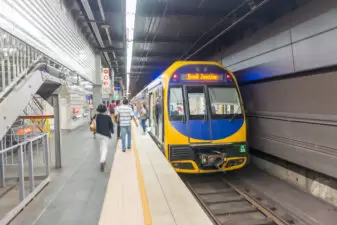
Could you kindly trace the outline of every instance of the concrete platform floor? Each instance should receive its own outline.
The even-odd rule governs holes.
[[[145,221],[143,211],[143,202],[141,197],[141,193],[139,185],[139,180],[137,167],[135,161],[135,145],[132,149],[122,153],[121,141],[119,141],[117,145],[114,161],[110,174],[110,177],[107,191],[105,196],[104,203],[101,213],[100,219],[98,225],[145,225]]]
[[[20,203],[20,188],[18,183],[8,183],[5,188],[0,188],[0,218],[2,218]],[[29,191],[29,181],[25,182],[25,193],[27,196],[30,192]],[[35,179],[34,184],[35,182],[35,186],[38,186],[41,182],[43,180]]]
[[[96,141],[93,138],[92,133],[88,131],[88,126],[82,126],[71,132],[65,132],[61,134],[62,150],[62,161],[63,167],[59,170],[51,169],[51,182],[18,216],[10,225],[25,225],[30,224],[45,225],[49,224],[58,225],[60,224],[65,225],[69,224],[74,225],[78,224],[85,225],[90,225],[97,224],[99,219],[101,210],[103,203],[116,145],[116,140],[115,135],[110,141],[105,172],[100,172],[99,167],[99,151],[95,146]]]

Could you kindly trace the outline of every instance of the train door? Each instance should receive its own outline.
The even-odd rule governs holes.
[[[156,128],[155,113],[155,106],[156,102],[157,94],[156,90],[153,90],[152,94],[153,92],[151,103],[151,109],[150,107],[151,113],[151,118],[150,116],[151,124],[151,130],[150,130],[154,136],[156,132]],[[159,138],[157,137],[156,137],[157,139]]]
[[[153,101],[154,95],[153,97],[153,92],[150,92],[149,95],[148,110],[148,126],[151,132],[152,132],[152,126],[153,122],[152,124],[153,110]]]
[[[184,106],[188,105],[186,103],[186,99],[182,86],[173,86],[169,88],[168,93],[168,100],[169,104],[168,105],[168,109],[169,119],[172,126],[181,133],[186,136],[188,136],[188,129],[186,119],[187,107]]]
[[[188,131],[189,135],[189,143],[210,143],[212,139],[211,128],[211,123],[208,110],[209,107],[207,107],[208,103],[206,96],[206,90],[205,86],[185,86],[185,92],[186,96],[185,97],[187,104]]]
[[[154,119],[155,127],[155,134],[159,142],[163,143],[163,120],[162,101],[162,91],[163,93],[162,87],[158,87],[156,96],[155,107],[155,111],[154,109],[155,115]]]

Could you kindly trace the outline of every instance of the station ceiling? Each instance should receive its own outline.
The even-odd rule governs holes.
[[[238,41],[251,35],[255,32],[306,3],[311,0],[138,0],[135,23],[133,53],[130,80],[130,92],[134,95],[153,79],[166,69],[170,64],[179,59],[200,60],[206,59]],[[66,0],[67,4],[86,37],[99,52],[106,53],[111,64],[115,71],[115,76],[124,79],[126,71],[126,43],[125,14],[125,0]],[[97,25],[104,47],[99,44],[98,36],[94,31]],[[88,13],[87,2],[95,20],[90,20]],[[100,9],[100,3],[103,14]]]

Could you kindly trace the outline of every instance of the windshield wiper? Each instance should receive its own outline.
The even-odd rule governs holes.
[[[230,122],[238,115],[240,114],[236,112],[238,112],[238,111],[241,107],[240,105],[235,111],[233,115],[229,121]]]

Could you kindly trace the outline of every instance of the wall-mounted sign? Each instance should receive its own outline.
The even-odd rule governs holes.
[[[32,126],[29,126],[22,128],[17,131],[18,135],[30,134],[34,132],[34,127]]]
[[[74,114],[78,114],[80,112],[80,108],[72,108],[72,113]]]

